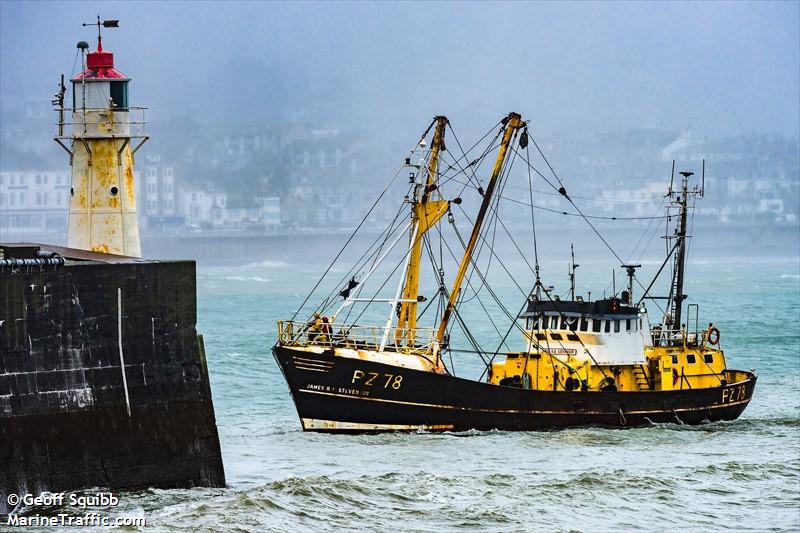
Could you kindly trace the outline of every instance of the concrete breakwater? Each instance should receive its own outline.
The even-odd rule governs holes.
[[[64,261],[36,262],[36,248],[0,246],[4,254],[0,261],[0,495],[62,491],[96,486],[109,488],[224,486],[225,480],[202,339],[196,332],[195,262],[191,261],[149,261],[42,245]],[[5,497],[0,498],[0,513],[10,512]]]

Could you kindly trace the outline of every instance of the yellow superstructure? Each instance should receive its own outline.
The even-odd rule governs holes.
[[[716,387],[741,380],[742,376],[735,376],[727,369],[724,352],[710,344],[704,339],[699,343],[684,343],[668,346],[645,346],[641,364],[597,364],[589,355],[594,347],[604,343],[603,334],[549,330],[525,331],[530,345],[539,344],[528,352],[508,353],[504,361],[492,362],[489,383],[516,385],[537,390],[580,390],[599,391],[613,384],[614,390],[627,391],[665,391]],[[575,341],[562,342],[568,335],[577,337],[583,342],[576,347]]]

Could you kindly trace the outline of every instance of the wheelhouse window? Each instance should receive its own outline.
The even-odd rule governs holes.
[[[595,332],[600,332],[601,330],[601,323],[602,321],[596,318],[592,318],[592,331]]]
[[[565,317],[564,320],[567,324],[564,329],[568,329],[572,331],[577,331],[578,327],[578,318],[574,317]]]
[[[549,317],[547,316],[543,316],[542,319],[542,329],[548,329],[549,325]]]
[[[618,333],[619,331],[620,333],[620,320],[614,320],[614,332]]]
[[[626,331],[630,331],[631,329],[631,321],[630,319],[626,319]]]
[[[713,362],[713,354],[711,353],[708,353],[704,354],[704,359],[705,363],[712,364]]]
[[[588,319],[584,317],[583,316],[580,320],[580,331],[588,331]]]
[[[696,362],[696,360],[695,355],[690,353],[686,355],[686,359],[688,364],[695,364]]]
[[[604,320],[604,331],[605,333],[609,333],[611,329],[611,321],[609,320]]]
[[[675,354],[674,353],[671,357],[672,359],[672,363],[674,364],[678,364],[678,356]]]

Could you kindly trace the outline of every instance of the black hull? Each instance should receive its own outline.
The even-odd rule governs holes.
[[[739,417],[751,400],[757,376],[749,372],[745,381],[715,388],[643,392],[575,392],[530,390],[508,387],[355,359],[336,357],[330,352],[316,354],[276,345],[273,352],[288,384],[304,430],[331,432],[407,431],[423,429],[428,431],[503,430],[517,431],[586,426],[631,427],[660,423],[696,424],[706,421],[733,420]]]

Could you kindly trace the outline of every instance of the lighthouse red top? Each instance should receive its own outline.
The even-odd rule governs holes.
[[[103,50],[101,37],[98,36],[98,43],[97,50],[87,54],[86,65],[86,69],[71,81],[109,79],[129,79],[127,76],[114,68],[114,62],[113,53],[108,51]]]

